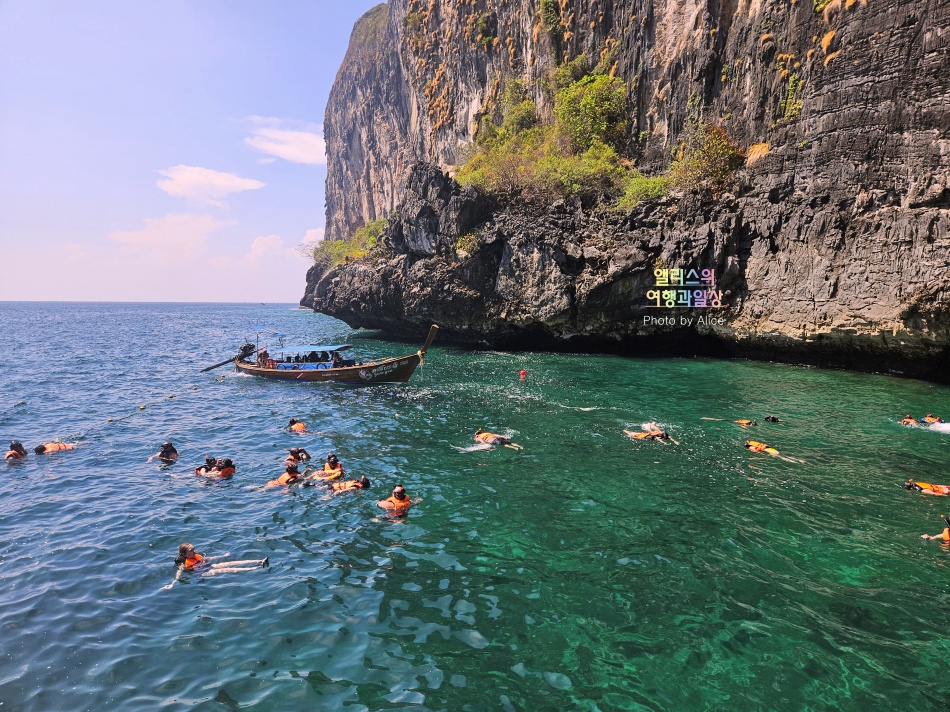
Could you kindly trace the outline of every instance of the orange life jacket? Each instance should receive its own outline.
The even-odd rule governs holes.
[[[938,423],[942,420],[938,417],[928,416],[923,419],[925,423]]]
[[[22,459],[23,455],[17,451],[13,450],[9,450],[5,455],[5,459]]]
[[[907,417],[903,418],[898,422],[901,424],[916,424],[917,421],[912,418],[905,418]]]
[[[645,439],[651,437],[651,433],[647,432],[636,432],[638,433],[633,433],[631,437],[637,439]]]
[[[194,558],[186,558],[184,565],[186,569],[191,569],[195,567],[204,557],[196,552]]]
[[[747,419],[741,419],[734,421],[738,424],[743,425],[749,425],[753,422],[752,421]]]
[[[236,471],[236,467],[226,467],[216,472],[217,476],[222,477],[229,477],[233,475]]]
[[[74,448],[71,444],[59,443],[48,443],[44,445],[45,448],[45,452],[49,452],[65,450],[70,450]]]
[[[279,484],[289,484],[299,479],[300,475],[299,473],[289,473],[285,472],[275,481]]]
[[[306,430],[306,426],[303,422],[298,422],[290,426],[291,431],[298,432],[303,432]]]
[[[357,480],[352,480],[336,483],[331,483],[332,488],[336,491],[342,491],[352,489],[363,489],[363,486],[361,482]]]
[[[941,538],[945,541],[950,542],[950,528],[945,528],[942,533]]]
[[[767,444],[755,441],[749,441],[746,447],[750,450],[754,452],[761,452],[770,448]]]
[[[486,444],[492,444],[493,440],[500,437],[496,435],[488,432],[483,432],[475,435],[475,441],[480,442]]]
[[[392,504],[394,509],[400,509],[407,508],[411,505],[411,501],[406,495],[406,498],[401,500],[397,499],[393,495],[385,500],[387,502]]]

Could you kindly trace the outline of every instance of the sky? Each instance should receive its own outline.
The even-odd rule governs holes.
[[[371,0],[284,0],[266,3],[247,0],[165,0],[158,2],[43,0],[0,0],[0,250],[0,300],[297,302],[303,294],[309,261],[299,246],[323,237],[326,164],[322,125],[326,101],[356,19],[378,2]]]

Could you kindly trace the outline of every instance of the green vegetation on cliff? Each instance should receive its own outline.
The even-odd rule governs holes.
[[[543,123],[521,80],[508,80],[501,100],[501,123],[482,117],[475,139],[455,177],[462,185],[474,185],[494,194],[540,200],[573,197],[596,201],[615,201],[616,208],[630,211],[639,201],[659,199],[673,187],[687,188],[705,182],[718,190],[724,187],[729,175],[742,163],[742,153],[721,127],[693,120],[684,133],[670,170],[662,176],[643,176],[623,154],[628,130],[626,85],[606,72],[604,62],[592,71],[585,57],[581,56],[556,68],[551,81],[554,107],[552,121]]]
[[[312,248],[312,256],[315,264],[320,265],[327,269],[336,265],[355,261],[368,255],[380,244],[379,240],[388,224],[388,219],[372,221],[357,229],[350,238],[344,240],[322,241]]]

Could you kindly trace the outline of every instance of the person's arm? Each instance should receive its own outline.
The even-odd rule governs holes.
[[[173,586],[180,578],[185,568],[184,566],[179,566],[175,577],[171,583],[163,587],[159,590],[170,590]]]

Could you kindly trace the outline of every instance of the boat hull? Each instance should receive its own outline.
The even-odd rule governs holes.
[[[264,368],[250,362],[235,359],[235,369],[242,373],[274,380],[301,382],[335,382],[355,384],[386,383],[400,383],[408,381],[421,361],[419,353],[411,355],[368,363],[356,366],[324,369],[301,370]]]

